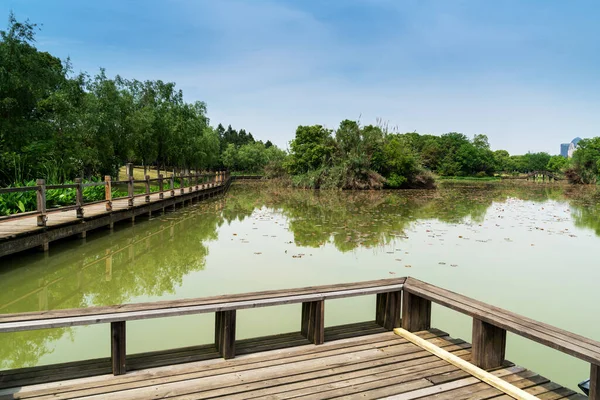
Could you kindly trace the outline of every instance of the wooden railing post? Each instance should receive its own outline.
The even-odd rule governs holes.
[[[106,210],[108,211],[112,211],[112,190],[111,177],[108,175],[104,177],[105,183],[105,200],[107,201],[106,206]]]
[[[163,175],[161,174],[158,175],[159,189],[159,199],[164,199],[164,195],[163,191],[164,187],[163,182]]]
[[[128,163],[126,168],[128,177],[128,206],[130,207],[134,206],[134,193],[133,172],[133,165],[132,163]]]
[[[591,364],[590,377],[590,386],[589,397],[588,395],[589,400],[600,400],[600,366],[595,364]]]
[[[75,184],[77,185],[76,190],[76,214],[77,218],[84,218],[83,201],[82,182],[82,178],[75,178]]]
[[[128,185],[128,206],[130,207],[134,206],[134,185],[133,176],[129,176]]]
[[[430,329],[431,325],[431,301],[410,293],[405,290],[403,291],[402,308],[402,319],[401,323],[402,327],[410,332],[413,332]]]
[[[235,344],[236,322],[236,310],[231,310],[229,311],[221,311],[215,313],[215,343],[217,351],[219,352],[224,359],[235,358]]]
[[[195,190],[198,191],[199,189],[199,175],[197,171],[195,171]]]
[[[40,227],[46,226],[47,217],[46,212],[46,196],[45,179],[36,179],[36,185],[38,186],[36,200],[37,198],[37,212],[40,213],[37,217],[37,226],[42,226]]]
[[[185,174],[182,172],[180,176],[180,194],[182,194],[183,195],[185,191],[184,189],[185,183]]]
[[[174,184],[174,180],[175,178],[173,174],[170,178],[170,191],[171,197],[174,197],[175,195]]]
[[[376,305],[376,323],[388,330],[392,330],[401,326],[401,305],[402,291],[394,291],[396,292],[383,293],[377,294]]]
[[[498,367],[503,364],[505,355],[506,339],[506,330],[495,326],[473,317],[472,338],[472,363],[483,369],[489,369]]]
[[[324,300],[308,302],[303,302],[302,305],[301,334],[305,337],[312,343],[316,345],[323,344],[325,340],[324,333]]]
[[[188,192],[191,193],[193,190],[193,182],[191,172],[188,176],[188,180],[189,188]]]
[[[145,177],[145,194],[146,192],[145,198],[145,202],[150,202],[150,177],[151,176],[147,175]]]
[[[116,322],[111,322],[111,351],[112,369],[113,375],[121,375],[126,373],[126,321],[118,321]]]

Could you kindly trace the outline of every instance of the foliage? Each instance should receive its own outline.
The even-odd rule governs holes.
[[[241,151],[241,165],[237,167],[259,171],[268,162],[263,150],[256,147],[242,148],[255,143],[252,134],[242,129],[238,132],[230,126],[226,129],[221,125],[214,129],[209,126],[206,104],[200,101],[189,103],[184,101],[182,91],[177,89],[174,83],[157,80],[140,81],[119,76],[110,79],[103,68],[94,76],[72,73],[69,60],[63,61],[35,47],[36,25],[28,21],[19,23],[11,13],[7,31],[0,31],[0,186],[40,178],[60,183],[78,176],[90,178],[106,175],[116,176],[121,165],[131,162],[145,166],[154,165],[160,169],[197,170],[220,168],[222,160],[231,161],[220,154],[231,144]]]
[[[588,184],[597,182],[600,175],[600,137],[595,137],[590,139],[583,139],[579,142],[576,150],[573,155],[572,162],[572,167],[567,170],[566,175],[571,183],[581,183]]]

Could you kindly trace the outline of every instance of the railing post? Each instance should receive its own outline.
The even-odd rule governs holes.
[[[191,172],[188,176],[188,180],[189,188],[188,192],[191,193],[193,190],[193,184]]]
[[[591,364],[590,379],[590,391],[588,396],[589,400],[600,400],[600,366],[595,364]]]
[[[224,359],[235,358],[235,344],[236,322],[236,310],[231,310],[227,311],[215,312],[215,343],[217,351],[219,352]]]
[[[128,206],[130,207],[134,206],[134,196],[133,175],[133,164],[131,163],[127,163],[126,169],[128,178]]]
[[[40,213],[37,217],[37,226],[42,226],[40,227],[46,226],[47,217],[46,212],[46,196],[45,179],[37,179],[35,184],[39,187],[37,190],[37,212]]]
[[[76,189],[76,214],[77,218],[84,218],[83,201],[82,182],[82,178],[75,178],[75,182],[77,186]]]
[[[402,327],[410,332],[413,332],[430,329],[431,325],[431,301],[410,293],[403,289],[402,310],[402,322],[401,320]]]
[[[503,364],[505,355],[506,339],[506,330],[495,326],[473,317],[472,338],[472,363],[483,369],[489,369],[498,367]]]
[[[159,199],[164,199],[164,195],[163,191],[164,187],[163,182],[163,175],[161,174],[158,175],[159,183]]]
[[[381,326],[388,330],[392,330],[401,326],[401,305],[402,291],[394,291],[396,292],[383,293],[377,294],[376,307],[376,322]]]
[[[199,189],[199,175],[197,171],[195,171],[195,190],[198,191]]]
[[[183,171],[180,176],[180,194],[183,195],[185,191],[184,189],[185,183],[185,175]]]
[[[145,191],[146,195],[145,198],[145,202],[150,202],[150,177],[151,176],[147,175],[145,177]]]
[[[105,183],[105,200],[107,201],[106,206],[106,210],[108,211],[112,211],[112,190],[111,177],[108,175],[104,177]]]
[[[170,191],[171,197],[173,197],[175,196],[174,183],[174,176],[173,174],[170,178]]]
[[[121,375],[126,373],[126,321],[118,321],[116,322],[111,322],[111,351],[112,369],[113,375]]]
[[[325,340],[324,333],[324,300],[308,302],[303,302],[302,305],[301,334],[305,337],[312,343],[316,345],[323,344]]]
[[[128,205],[129,207],[133,207],[134,205],[134,187],[133,176],[129,176],[128,185]]]

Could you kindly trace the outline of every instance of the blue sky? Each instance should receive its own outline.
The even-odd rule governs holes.
[[[396,130],[438,134],[457,130],[471,136],[478,133],[487,134],[493,149],[504,148],[515,154],[536,151],[559,152],[559,145],[577,136],[590,137],[600,135],[600,0],[507,0],[298,0],[294,1],[232,0],[52,0],[0,0],[0,18],[13,10],[19,20],[27,19],[44,25],[38,35],[38,47],[62,58],[71,57],[75,70],[95,73],[103,66],[108,74],[140,79],[159,79],[176,82],[188,101],[205,100],[213,125],[220,122],[251,131],[256,137],[286,147],[298,125],[321,124],[334,129],[342,119],[359,119],[365,124],[383,121]]]

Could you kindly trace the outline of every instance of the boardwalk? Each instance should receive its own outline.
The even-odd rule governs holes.
[[[299,398],[322,399],[340,398],[351,399],[370,399],[390,397],[397,399],[446,399],[475,398],[479,399],[508,398],[503,393],[452,365],[434,356],[391,332],[379,333],[344,339],[343,329],[329,331],[332,339],[321,346],[309,344],[289,348],[242,355],[232,360],[213,359],[165,367],[143,369],[120,376],[107,375],[0,390],[0,399],[109,399],[121,400],[170,398],[177,399],[198,399],[221,398],[245,400],[263,398],[276,399]],[[505,367],[493,369],[493,374],[542,399],[584,399],[584,397],[524,368],[506,363]],[[418,332],[420,337],[466,360],[471,358],[470,345],[464,341],[452,339],[443,332],[436,330]]]
[[[219,194],[227,190],[231,182],[229,177],[220,177],[209,183],[194,183],[190,180],[191,185],[160,192],[139,194],[128,197],[86,204],[82,204],[81,207],[65,207],[44,212],[45,218],[45,226],[40,226],[39,219],[40,213],[30,213],[0,218],[0,257],[37,247],[43,250],[48,250],[50,242],[74,235],[85,237],[87,231],[103,227],[111,227],[117,222],[124,220],[131,220],[140,215],[147,215],[153,212],[162,211],[168,207],[174,208],[177,204],[183,204]]]

